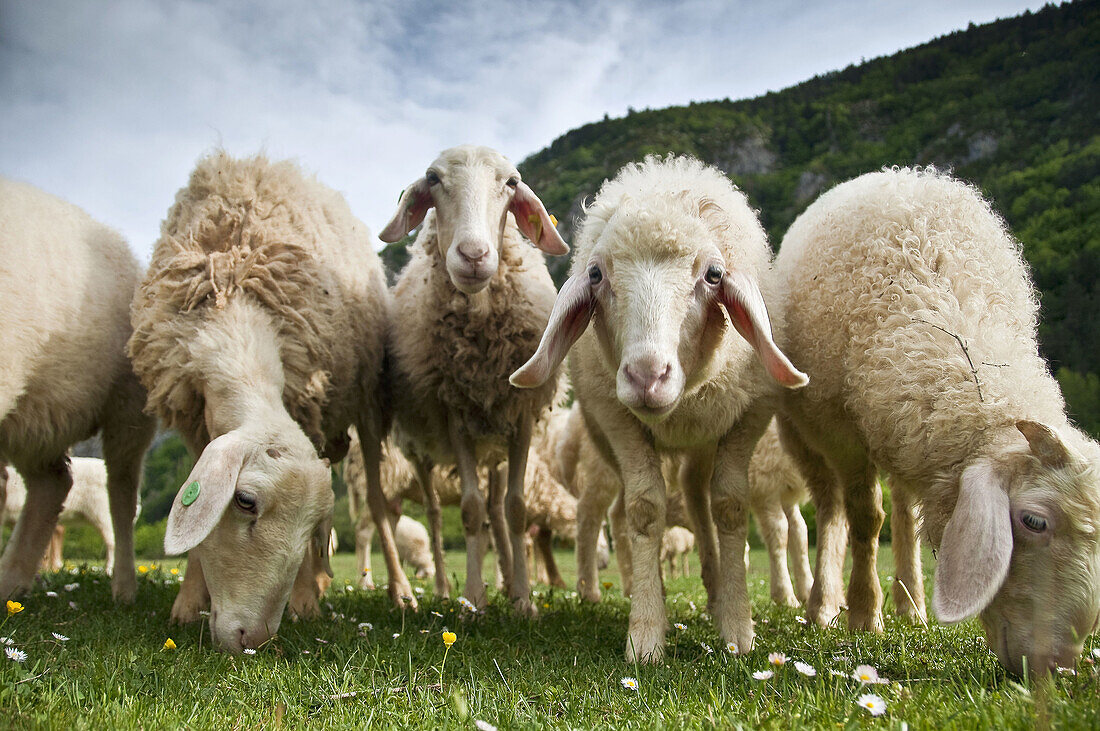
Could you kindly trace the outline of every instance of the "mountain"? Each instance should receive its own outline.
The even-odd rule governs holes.
[[[519,165],[522,175],[560,219],[568,241],[586,200],[624,164],[650,154],[689,153],[724,170],[757,207],[774,246],[792,221],[822,191],[862,173],[893,165],[935,165],[979,186],[1021,242],[1041,298],[1040,346],[1060,381],[1074,419],[1096,437],[1100,432],[1100,121],[1100,1],[1062,4],[946,35],[922,45],[814,78],[785,90],[742,101],[725,100],[631,113],[624,117],[595,122],[570,131]],[[405,241],[384,251],[386,263],[395,269],[403,265]],[[568,260],[547,259],[559,285],[568,269]]]

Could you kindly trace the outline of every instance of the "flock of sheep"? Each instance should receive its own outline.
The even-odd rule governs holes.
[[[585,208],[568,281],[556,292],[542,256],[568,253],[554,220],[508,159],[482,146],[445,150],[405,192],[379,238],[395,242],[420,226],[408,266],[388,289],[374,238],[339,195],[289,163],[215,153],[201,160],[169,210],[145,276],[121,237],[77,208],[24,184],[0,180],[0,454],[26,486],[26,501],[0,562],[0,599],[29,589],[80,464],[65,454],[73,442],[101,432],[113,537],[112,588],[118,602],[135,600],[133,529],[142,459],[157,422],[178,430],[197,460],[170,509],[165,552],[188,553],[187,571],[171,614],[176,622],[196,621],[207,608],[213,638],[229,652],[258,646],[277,632],[284,610],[312,617],[327,583],[333,500],[330,466],[345,459],[363,586],[370,586],[369,539],[377,531],[395,606],[417,608],[401,554],[444,595],[452,591],[442,564],[440,505],[460,504],[467,550],[464,596],[477,607],[487,602],[482,558],[493,543],[501,585],[518,613],[533,616],[527,549],[531,534],[549,580],[561,584],[549,547],[553,533],[576,538],[579,595],[598,602],[602,523],[608,517],[631,610],[625,657],[642,662],[661,660],[667,626],[660,564],[696,547],[710,613],[723,640],[746,652],[755,640],[746,576],[748,511],[756,513],[772,562],[772,597],[826,626],[846,608],[850,629],[881,631],[882,593],[874,566],[883,512],[879,470],[891,478],[899,614],[925,616],[916,525],[938,553],[932,608],[942,622],[980,616],[991,649],[1012,672],[1071,665],[1100,620],[1100,447],[1068,422],[1060,390],[1036,350],[1037,300],[1017,243],[975,189],[934,170],[893,169],[865,175],[825,193],[791,226],[775,259],[754,210],[723,173],[689,157],[650,158],[624,167]],[[811,576],[800,505],[809,495],[817,509],[817,562]],[[406,496],[425,503],[430,538],[396,517]],[[841,573],[849,545],[854,563],[846,595]]]

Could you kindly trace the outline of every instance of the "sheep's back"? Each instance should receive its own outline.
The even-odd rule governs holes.
[[[785,352],[811,376],[804,398],[843,403],[880,464],[903,475],[920,475],[937,465],[958,464],[988,429],[1008,425],[1027,414],[1056,424],[1065,422],[1061,394],[1038,354],[1035,335],[1037,304],[1019,248],[983,199],[972,188],[935,172],[902,170],[871,174],[842,185],[821,197],[792,225],[775,264],[787,295]]]

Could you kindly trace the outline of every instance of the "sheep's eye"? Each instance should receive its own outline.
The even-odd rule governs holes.
[[[425,173],[425,178],[429,185],[435,185],[440,182],[440,178],[437,172],[430,170]]]
[[[1029,513],[1023,513],[1021,517],[1021,521],[1026,528],[1036,533],[1043,533],[1047,528],[1047,520],[1039,516]]]
[[[508,179],[507,184],[509,187],[516,188],[519,183],[519,179],[517,176],[513,176]]]
[[[256,500],[255,496],[249,494],[241,491],[237,491],[234,496],[234,501],[238,508],[249,513],[256,513]]]
[[[711,264],[705,273],[704,278],[706,282],[713,285],[717,285],[721,280],[724,273],[721,267],[715,264]]]
[[[597,265],[592,265],[588,271],[589,278],[592,285],[598,285],[602,281],[603,277],[601,270]]]

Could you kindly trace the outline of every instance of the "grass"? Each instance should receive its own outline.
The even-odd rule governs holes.
[[[1100,682],[1095,665],[1083,659],[1078,674],[1036,684],[1009,679],[986,648],[977,625],[911,627],[887,616],[886,632],[879,637],[799,624],[799,610],[773,606],[768,600],[765,555],[753,551],[752,591],[758,643],[747,655],[729,655],[704,613],[705,598],[697,575],[667,582],[669,621],[686,629],[670,628],[667,660],[658,666],[629,666],[622,660],[629,604],[619,591],[617,574],[607,570],[602,578],[615,584],[600,605],[583,604],[568,592],[537,588],[538,621],[517,618],[497,591],[484,614],[472,616],[452,600],[433,599],[429,582],[413,582],[424,590],[419,613],[393,610],[383,591],[345,591],[355,575],[352,555],[335,556],[336,580],[324,602],[325,619],[283,623],[277,638],[253,656],[230,656],[212,651],[206,626],[170,627],[167,620],[176,589],[169,561],[141,576],[136,605],[116,608],[110,598],[109,580],[92,566],[46,576],[0,630],[29,656],[23,664],[0,656],[0,724],[6,727],[95,728],[179,727],[200,728],[472,728],[475,718],[500,727],[596,727],[849,728],[1100,727]],[[868,687],[829,671],[850,672],[866,662],[892,682]],[[877,693],[888,704],[884,716],[873,718],[855,702],[865,692]],[[790,659],[769,681],[754,680],[752,672],[768,667],[768,653],[779,651]],[[457,633],[441,675],[444,627]],[[803,677],[792,665],[796,659],[816,667],[817,677]],[[572,582],[573,556],[561,551],[558,563]],[[461,575],[462,555],[449,553],[450,574]],[[638,691],[626,690],[619,681],[627,675],[638,679]],[[889,547],[884,547],[881,566],[891,566]],[[161,649],[170,636],[178,649]]]

